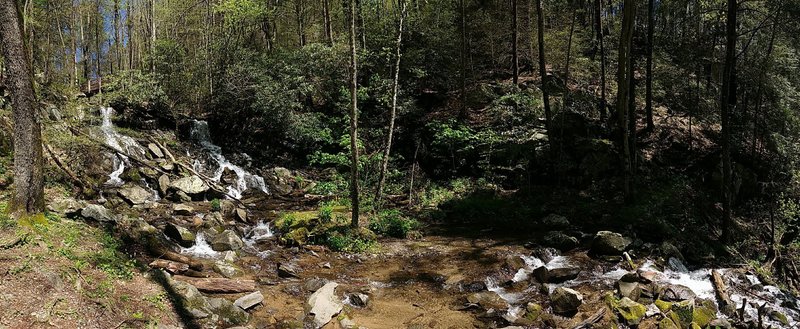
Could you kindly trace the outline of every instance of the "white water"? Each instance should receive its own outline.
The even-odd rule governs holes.
[[[201,232],[197,232],[195,239],[195,243],[192,247],[186,248],[181,248],[181,253],[200,258],[215,258],[221,255],[219,252],[213,250],[206,240],[204,234]]]
[[[243,240],[246,245],[253,247],[259,242],[273,237],[273,233],[271,227],[269,223],[265,221],[259,221],[257,225],[252,227],[246,235],[246,236]]]
[[[101,130],[104,136],[106,144],[117,151],[138,156],[144,157],[145,153],[144,150],[133,138],[117,133],[111,119],[114,110],[110,107],[101,107],[100,110],[102,118]],[[114,171],[109,174],[109,180],[104,184],[112,186],[119,186],[124,183],[120,176],[124,171],[125,165],[128,164],[128,158],[120,153],[112,154],[113,158]]]
[[[219,182],[222,178],[222,176],[226,169],[232,171],[236,174],[237,178],[236,183],[227,187],[228,193],[232,198],[239,199],[242,197],[242,193],[248,189],[256,189],[268,195],[269,193],[263,177],[251,174],[242,168],[229,162],[222,154],[220,147],[212,143],[207,122],[194,120],[190,132],[191,138],[198,142],[207,151],[210,156],[217,164],[217,168],[211,176],[213,180]],[[197,169],[202,169],[203,166],[198,160],[192,165]]]

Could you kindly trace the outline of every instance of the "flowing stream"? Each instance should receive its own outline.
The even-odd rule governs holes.
[[[232,184],[227,186],[228,194],[236,199],[240,199],[244,191],[248,189],[256,189],[266,194],[270,194],[263,177],[252,174],[240,167],[228,161],[222,154],[221,148],[212,142],[208,125],[206,121],[193,120],[190,135],[193,140],[199,143],[214,161],[216,164],[216,168],[210,176],[215,181],[219,182],[222,180],[226,170],[234,172],[237,177],[236,181]],[[196,160],[194,164],[196,170],[203,169],[202,164]]]
[[[144,157],[145,152],[141,145],[132,138],[118,133],[114,126],[111,118],[114,112],[113,108],[109,107],[101,107],[100,111],[102,118],[101,130],[104,136],[106,144],[117,151],[132,155]],[[119,152],[112,154],[114,170],[109,174],[109,178],[106,182],[106,185],[113,186],[120,186],[125,182],[119,177],[124,171],[126,165],[130,165],[127,157]]]

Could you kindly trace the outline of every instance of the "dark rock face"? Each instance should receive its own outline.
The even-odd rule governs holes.
[[[560,283],[574,279],[578,276],[581,271],[578,267],[567,267],[548,269],[545,265],[537,268],[532,272],[537,281],[541,283]]]
[[[597,256],[607,256],[605,255],[616,256],[621,255],[631,243],[631,240],[622,236],[621,234],[608,231],[598,231],[592,242],[590,253]]]
[[[562,287],[558,287],[551,293],[550,298],[553,312],[557,314],[570,316],[576,313],[583,300],[583,296],[578,292],[572,289]]]

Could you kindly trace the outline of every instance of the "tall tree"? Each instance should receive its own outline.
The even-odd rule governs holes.
[[[393,89],[392,96],[392,102],[387,140],[384,152],[376,198],[379,203],[382,198],[383,192],[385,184],[392,143],[395,124],[399,83],[399,74],[401,59],[401,50],[404,19],[406,15],[406,3],[404,0],[400,0],[401,12],[398,24],[398,33],[396,43]]]
[[[15,0],[0,0],[0,39],[2,39],[2,53],[5,61],[13,111],[12,115],[14,126],[13,138],[14,150],[14,180],[15,192],[10,211],[18,218],[44,212],[43,171],[41,128],[37,113],[37,106],[33,86],[31,64],[26,54],[21,25],[21,18]]]
[[[541,80],[541,89],[543,97],[543,103],[545,112],[546,128],[550,143],[550,152],[554,151],[552,140],[553,135],[551,130],[552,126],[551,110],[550,107],[547,85],[548,80],[546,67],[544,43],[544,19],[543,8],[540,0],[536,0],[537,16],[537,30],[539,71]]]
[[[626,200],[630,200],[632,196],[631,190],[632,186],[631,138],[630,134],[635,134],[635,131],[631,131],[629,123],[633,114],[630,99],[631,94],[630,89],[633,77],[632,62],[632,55],[633,37],[635,25],[636,0],[624,0],[623,7],[623,11],[622,28],[620,36],[618,56],[618,68],[617,81],[618,89],[617,98],[618,120],[623,147],[624,183],[623,187]]]
[[[731,145],[730,118],[731,112],[735,109],[737,100],[736,95],[736,53],[737,33],[736,29],[737,25],[737,0],[727,0],[726,21],[726,48],[721,95],[720,100],[721,115],[722,155],[722,169],[723,173],[722,188],[722,204],[723,208],[722,231],[722,241],[729,241],[730,237],[732,220],[732,208]]]
[[[519,76],[518,44],[518,17],[517,13],[518,9],[518,0],[511,0],[512,14],[512,61],[513,83],[514,85],[518,84]]]
[[[323,8],[324,28],[326,40],[329,46],[333,46],[333,40],[332,25],[330,11],[330,0],[323,0]]]
[[[603,39],[604,35],[602,21],[602,14],[601,16],[602,9],[601,0],[595,0],[594,3],[595,26],[597,42],[599,44],[600,62],[600,67],[601,71],[600,73],[601,95],[598,106],[601,119],[605,119],[606,115],[606,77],[605,56],[604,41]]]
[[[652,102],[653,61],[654,35],[654,26],[655,22],[654,17],[654,4],[655,0],[648,0],[648,14],[647,37],[647,42],[646,85],[645,87],[646,91],[645,102],[646,120],[647,130],[651,130],[654,129]]]
[[[359,156],[357,131],[358,125],[358,110],[357,105],[358,101],[357,90],[357,55],[356,48],[357,44],[356,37],[357,34],[356,29],[356,0],[349,0],[349,16],[349,23],[350,69],[350,83],[351,105],[349,116],[350,122],[351,173],[350,186],[351,208],[352,213],[351,220],[351,227],[359,227]]]

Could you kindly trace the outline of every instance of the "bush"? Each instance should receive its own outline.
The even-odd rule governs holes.
[[[341,227],[331,230],[325,235],[324,244],[334,251],[351,252],[364,252],[377,246],[374,233],[368,230],[363,229],[355,231],[347,227]]]
[[[408,237],[409,233],[417,229],[421,226],[417,220],[404,216],[399,210],[384,210],[377,215],[369,224],[369,228],[378,234],[398,238],[404,238]]]
[[[221,202],[220,200],[215,198],[216,199],[211,200],[211,209],[214,211],[220,211],[221,209]]]

